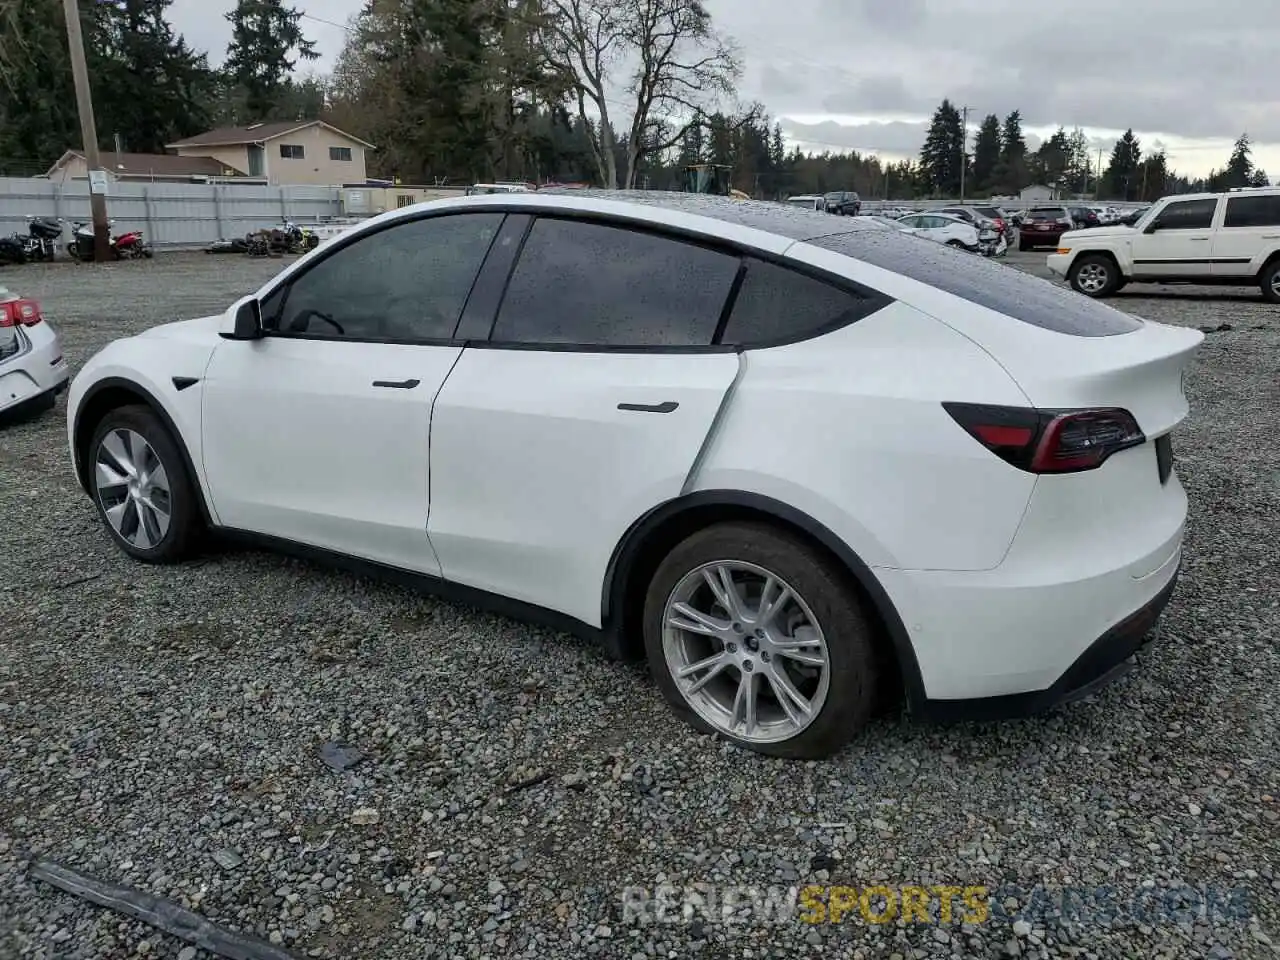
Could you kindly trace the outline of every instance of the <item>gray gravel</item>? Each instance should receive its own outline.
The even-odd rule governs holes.
[[[42,856],[182,902],[215,921],[282,943],[301,956],[362,958],[599,957],[1277,957],[1280,940],[1280,661],[1279,492],[1280,312],[1252,293],[1136,288],[1116,299],[1128,311],[1167,322],[1232,329],[1209,334],[1189,386],[1194,412],[1176,440],[1179,468],[1193,504],[1183,581],[1165,619],[1166,636],[1137,672],[1089,701],[1031,721],[947,728],[884,718],[833,762],[796,764],[759,758],[696,735],[672,717],[640,667],[615,664],[577,640],[289,560],[252,552],[221,552],[177,569],[130,563],[111,546],[67,468],[63,410],[0,431],[0,828],[0,958],[197,957],[184,943],[28,880],[28,862]],[[163,321],[218,310],[279,268],[280,263],[164,254],[151,263],[0,271],[0,280],[43,300],[75,366],[110,339]],[[986,884],[998,914],[980,925],[887,923],[813,926],[740,911],[729,924],[706,912],[643,925],[623,917],[623,886],[727,884],[785,888],[805,884]],[[1207,888],[1236,892],[1236,913],[1069,919],[1048,898],[1063,887],[1112,888],[1120,902]],[[1043,255],[1012,255],[1009,262],[1039,270]]]

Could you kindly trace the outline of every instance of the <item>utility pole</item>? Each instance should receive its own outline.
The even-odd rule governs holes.
[[[961,159],[960,174],[960,203],[963,204],[965,199],[965,183],[967,163],[967,119],[970,108],[968,105],[962,107],[962,135],[960,159]]]
[[[110,243],[105,194],[106,176],[101,166],[89,79],[77,0],[63,0],[70,56],[83,143],[89,175],[90,201],[95,240],[94,245],[94,261],[104,262],[110,259]]]
[[[1098,175],[1095,182],[1095,202],[1099,200],[1100,196],[1100,190],[1102,174],[1102,160],[1103,152],[1102,148],[1099,148],[1098,157]]]

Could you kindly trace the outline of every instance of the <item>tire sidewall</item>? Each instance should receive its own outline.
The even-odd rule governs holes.
[[[644,606],[643,631],[646,653],[654,680],[672,708],[694,727],[763,754],[791,758],[820,759],[843,747],[866,721],[874,708],[876,682],[871,630],[855,596],[831,565],[805,544],[765,524],[720,524],[696,533],[674,548],[659,566],[650,583]],[[667,665],[663,640],[663,622],[667,601],[678,582],[693,569],[716,560],[748,562],[764,568],[787,581],[810,608],[822,629],[827,648],[829,676],[827,696],[818,716],[796,737],[776,743],[747,742],[710,726],[685,699]]]
[[[1089,255],[1078,260],[1072,267],[1070,277],[1070,284],[1073,290],[1085,296],[1092,298],[1100,298],[1111,294],[1116,288],[1119,274],[1115,265],[1104,257]],[[1096,264],[1102,266],[1107,270],[1108,278],[1106,285],[1100,290],[1092,292],[1082,289],[1079,283],[1079,274],[1085,265]]]
[[[126,407],[108,413],[95,429],[89,446],[87,467],[91,497],[107,533],[118,547],[136,559],[153,563],[171,562],[185,555],[194,535],[198,520],[193,490],[182,455],[170,432],[154,413],[142,407]],[[117,533],[108,519],[94,477],[97,455],[103,440],[110,432],[125,428],[138,433],[150,444],[162,463],[170,486],[171,513],[169,526],[160,542],[152,547],[143,549],[131,544]]]
[[[1280,272],[1280,261],[1277,261],[1264,270],[1260,286],[1262,294],[1265,300],[1270,303],[1280,303],[1280,293],[1277,293],[1274,288],[1275,279]]]

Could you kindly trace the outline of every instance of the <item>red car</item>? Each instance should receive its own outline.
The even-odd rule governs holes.
[[[1026,251],[1039,246],[1051,246],[1056,247],[1062,234],[1074,228],[1074,222],[1068,209],[1060,206],[1051,207],[1032,207],[1023,218],[1019,231],[1018,247],[1020,251]]]

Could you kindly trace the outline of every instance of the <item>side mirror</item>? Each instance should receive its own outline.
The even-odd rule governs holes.
[[[261,306],[256,298],[251,297],[240,300],[224,315],[219,335],[226,340],[254,340],[263,337]]]
[[[1145,228],[1143,232],[1146,234],[1154,234],[1161,226],[1159,218],[1157,217],[1150,222]]]

